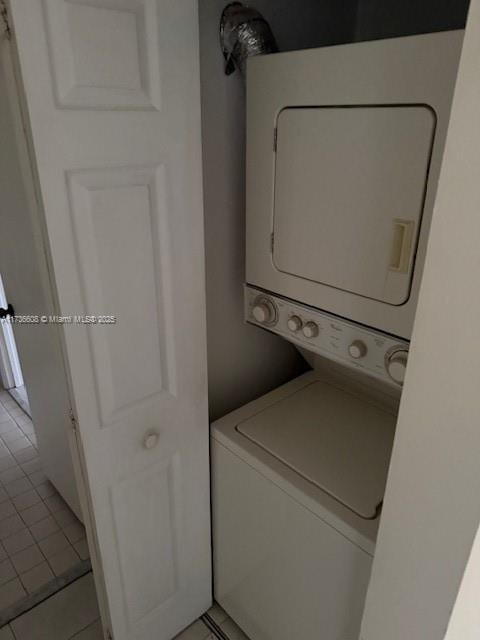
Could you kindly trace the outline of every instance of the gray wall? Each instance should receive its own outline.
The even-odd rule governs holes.
[[[355,40],[369,40],[464,28],[469,4],[469,0],[359,0],[357,11],[355,34]]]
[[[226,0],[200,0],[200,15],[202,101],[207,294],[209,391],[211,418],[216,418],[275,387],[298,374],[305,368],[305,364],[294,348],[283,340],[262,330],[243,324],[243,312],[245,197],[244,163],[245,151],[245,95],[243,82],[237,73],[227,78],[223,71],[223,58],[219,47],[218,24]],[[258,0],[250,3],[262,11],[271,24],[281,50],[304,48],[353,39],[355,12],[344,10],[349,3],[339,3],[335,0],[304,0],[297,2],[286,0]]]

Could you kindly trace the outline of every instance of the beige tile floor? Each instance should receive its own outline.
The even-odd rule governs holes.
[[[18,618],[0,630],[0,640],[103,640],[102,632],[97,601],[92,573],[88,573]],[[216,604],[207,612],[230,640],[249,640],[221,608]],[[198,620],[174,640],[214,640],[215,636],[202,621]]]
[[[17,605],[25,596],[34,594],[57,577],[61,576],[89,557],[84,528],[44,475],[38,455],[36,437],[32,421],[5,390],[0,390],[0,612]]]

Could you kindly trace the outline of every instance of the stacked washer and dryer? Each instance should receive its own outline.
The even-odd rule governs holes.
[[[397,407],[406,369],[410,339],[462,41],[464,32],[456,31],[263,56],[249,60],[247,79],[247,257],[245,299],[245,321],[284,337],[312,356],[313,370],[212,424],[213,525],[215,597],[252,640],[358,640],[395,433]]]

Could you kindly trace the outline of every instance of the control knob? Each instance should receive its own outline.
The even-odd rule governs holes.
[[[256,302],[252,310],[252,315],[255,320],[259,323],[264,324],[271,324],[275,322],[276,318],[276,309],[273,302],[267,299],[263,299]]]
[[[319,333],[319,329],[318,325],[314,322],[310,321],[305,324],[303,328],[303,333],[305,337],[310,339],[313,338],[317,337]]]
[[[398,384],[403,385],[407,365],[408,355],[408,351],[403,348],[395,348],[387,353],[385,362],[387,371],[392,380]]]
[[[295,332],[299,331],[302,327],[303,323],[300,317],[296,315],[292,315],[288,320],[287,322],[287,326],[290,331]]]
[[[362,340],[356,340],[349,345],[348,350],[350,356],[355,359],[360,359],[364,357],[367,353],[367,346]]]

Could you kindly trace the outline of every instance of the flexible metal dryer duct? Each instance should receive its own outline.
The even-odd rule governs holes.
[[[220,24],[220,38],[223,54],[225,58],[225,73],[230,76],[237,67],[244,76],[247,57],[258,55],[277,52],[278,48],[275,38],[267,21],[256,9],[246,6],[239,2],[233,2],[225,7],[222,14]]]

